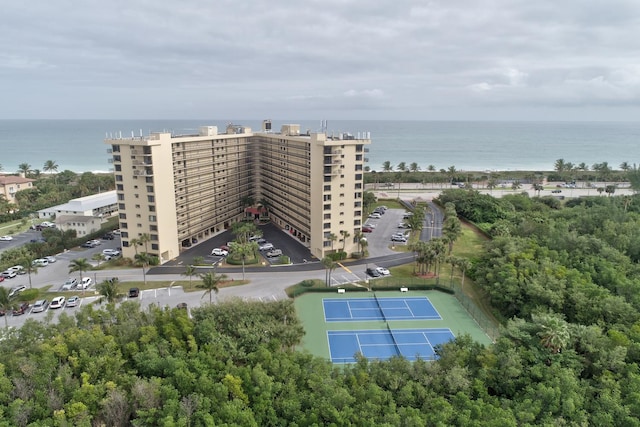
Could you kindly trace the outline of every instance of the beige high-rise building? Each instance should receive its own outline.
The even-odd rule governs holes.
[[[201,127],[197,135],[173,135],[169,133],[152,133],[147,136],[106,139],[112,151],[124,257],[133,257],[138,249],[131,244],[132,240],[148,234],[147,250],[165,262],[178,256],[182,250],[195,244],[199,244],[252,214],[246,210],[248,200],[267,207],[272,222],[307,246],[315,257],[322,258],[329,252],[344,249],[349,253],[356,250],[355,234],[361,229],[363,218],[363,178],[366,147],[371,142],[367,134],[357,138],[347,133],[329,137],[326,133],[300,133],[300,125],[283,125],[280,133],[271,132],[271,121],[265,121],[261,132],[254,132],[248,127],[229,125],[223,134],[214,126]]]

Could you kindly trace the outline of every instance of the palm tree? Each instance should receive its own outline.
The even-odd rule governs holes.
[[[521,188],[522,184],[517,180],[512,183],[512,190],[515,191]]]
[[[400,162],[396,168],[398,171],[405,172],[408,170],[406,163],[406,162],[402,161],[404,162]]]
[[[5,328],[8,329],[8,323],[9,311],[13,309],[13,304],[9,295],[10,291],[7,288],[0,286],[0,310],[4,312],[5,324]]]
[[[419,166],[416,162],[412,162],[409,167],[409,170],[412,172],[416,172],[420,171],[420,167]]]
[[[28,175],[31,170],[31,165],[30,165],[27,163],[21,163],[18,167],[18,171],[26,176]]]
[[[532,187],[534,191],[535,191],[539,194],[537,195],[540,196],[540,192],[544,189],[543,185],[538,183],[534,183]]]
[[[223,281],[227,279],[227,276],[224,274],[216,274],[214,269],[213,273],[210,272],[205,274],[200,275],[202,282],[198,287],[206,290],[203,296],[203,298],[205,294],[209,294],[210,304],[212,303],[212,295],[213,291],[217,295],[219,291],[218,285]]]
[[[446,218],[442,226],[442,234],[446,237],[448,244],[448,254],[451,255],[454,243],[462,234],[462,227],[459,219],[455,215],[451,215]]]
[[[471,262],[466,258],[458,258],[457,266],[460,268],[462,274],[461,283],[461,290],[463,293],[464,289],[465,274],[468,269],[471,268]]]
[[[542,314],[540,315],[532,314],[532,321],[540,327],[538,334],[542,346],[549,349],[554,353],[560,353],[563,348],[567,346],[570,340],[569,324],[557,314]]]
[[[182,274],[184,276],[188,276],[189,278],[189,287],[191,290],[192,286],[192,277],[196,274],[197,270],[195,266],[191,265],[186,265],[185,270]]]
[[[118,288],[117,286],[119,281],[118,278],[113,278],[105,280],[98,285],[97,284],[97,289],[100,295],[101,295],[100,302],[105,301],[108,303],[113,303],[119,299],[121,295],[118,292]]]
[[[97,261],[97,267],[99,267],[101,262],[106,260],[106,257],[101,253],[96,253],[92,256],[92,260]]]
[[[625,161],[626,162],[622,162],[619,167],[620,167],[621,170],[625,172],[628,172],[632,167],[629,163]]]
[[[257,243],[251,242],[243,243],[231,242],[231,246],[230,250],[233,255],[241,258],[242,264],[242,279],[245,280],[245,264],[247,259],[249,255],[255,255],[257,248]]]
[[[345,252],[346,244],[346,240],[351,236],[349,232],[345,230],[341,230],[340,233],[342,235],[343,241],[343,246],[342,251]]]
[[[393,168],[390,161],[386,161],[382,163],[383,171],[385,172],[391,172]]]
[[[334,249],[334,243],[337,239],[337,237],[334,233],[330,233],[328,236],[328,240],[330,240],[331,244],[331,250],[333,253]]]
[[[427,170],[430,172],[435,172],[436,170],[436,169],[435,165],[431,164],[429,166],[428,164]]]
[[[150,235],[146,233],[141,233],[138,238],[139,244],[143,244],[145,248],[145,253],[148,253],[148,244],[150,241]]]
[[[566,164],[564,160],[565,159],[560,158],[562,159],[557,159],[554,164],[554,170],[559,173],[561,173],[565,171],[566,169]]]
[[[129,241],[129,245],[134,247],[135,255],[139,254],[138,253],[138,246],[140,243],[139,239],[135,238],[133,238]]]
[[[138,264],[141,265],[142,269],[143,277],[144,284],[146,285],[146,272],[145,268],[149,265],[152,259],[152,256],[145,252],[143,252],[135,255],[135,259]]]
[[[78,272],[79,272],[80,282],[82,279],[82,273],[90,270],[91,266],[88,262],[86,258],[79,258],[77,259],[73,259],[69,264],[69,273]]]
[[[28,257],[23,258],[23,259],[20,264],[21,265],[23,266],[28,275],[29,283],[29,287],[32,288],[32,279],[31,275],[33,274],[37,274],[38,270],[37,266],[33,264],[33,258],[28,256]]]
[[[57,173],[58,169],[58,165],[55,161],[51,160],[47,160],[44,164],[43,169],[44,172],[53,173]]]
[[[325,269],[325,282],[326,286],[330,286],[331,278],[331,274],[332,270],[336,268],[336,264],[333,260],[333,259],[327,256],[322,259],[321,262]]]

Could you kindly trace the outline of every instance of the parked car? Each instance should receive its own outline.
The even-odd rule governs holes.
[[[371,213],[368,217],[368,218],[375,219],[381,219],[381,214],[376,212]]]
[[[39,258],[41,259],[36,259],[32,261],[32,266],[40,267],[44,267],[48,266],[49,263],[47,259],[43,258]]]
[[[376,277],[380,277],[382,275],[374,268],[367,268],[366,271],[366,273],[368,276],[376,278]]]
[[[380,266],[376,268],[376,271],[381,275],[385,276],[390,275],[390,271],[387,268],[381,267]]]
[[[131,298],[135,298],[139,296],[139,288],[130,288],[128,293],[128,297]]]
[[[4,275],[3,277],[0,273],[0,282],[3,282],[5,280]]]
[[[222,245],[218,248],[220,249],[228,252],[230,251],[230,247],[227,245]]]
[[[405,212],[403,215],[403,219],[408,219],[414,214],[410,212],[409,212]]]
[[[104,249],[102,252],[103,255],[111,257],[116,257],[121,255],[121,253],[119,250],[113,249]]]
[[[402,222],[398,224],[398,228],[409,228],[408,224],[407,224],[403,222]]]
[[[43,258],[47,260],[49,264],[54,263],[58,260],[53,256],[47,256]]]
[[[45,311],[48,306],[48,302],[46,299],[42,299],[35,302],[32,309],[32,313],[37,313]]]
[[[401,242],[405,243],[407,242],[407,238],[404,236],[395,235],[391,237],[391,241],[394,242]]]
[[[15,272],[19,275],[22,275],[26,274],[26,271],[22,265],[18,265],[11,267],[7,270],[11,270]]]
[[[553,192],[551,193],[557,193],[555,194],[560,193],[563,192],[559,189],[556,189],[551,191]]]
[[[283,254],[282,250],[278,249],[272,249],[272,250],[266,253],[266,256],[270,258],[273,257],[278,257],[283,255]]]
[[[83,248],[94,248],[96,245],[91,242],[86,242],[80,245]]]
[[[176,308],[181,309],[185,309],[185,311],[188,307],[187,303],[183,302],[182,302],[178,304],[177,304]]]
[[[19,285],[13,288],[12,288],[8,295],[9,297],[10,298],[27,289],[27,286],[25,285]]]
[[[115,236],[113,233],[107,233],[102,236],[103,241],[104,240],[114,240]]]
[[[78,283],[77,279],[73,278],[68,278],[62,286],[61,290],[71,290],[76,288]]]
[[[6,235],[4,236],[0,236],[0,241],[9,241],[13,240],[13,237],[11,236]]]
[[[362,229],[361,229],[363,233],[369,233],[373,231],[373,228],[367,226],[363,226]]]
[[[376,228],[376,224],[367,222],[363,225],[366,227],[368,227],[374,229]]]
[[[66,305],[68,307],[74,307],[80,304],[80,298],[77,296],[72,296],[67,300]]]
[[[65,297],[63,296],[59,296],[54,298],[53,298],[50,304],[50,308],[52,309],[63,308],[65,303]]]
[[[15,271],[11,270],[6,270],[2,272],[2,276],[6,279],[14,278],[18,275],[17,274]]]
[[[82,289],[86,289],[92,285],[92,279],[89,277],[83,277],[80,282],[78,286]]]
[[[225,250],[218,248],[214,248],[211,253],[211,255],[224,257],[228,256],[229,252]]]
[[[13,309],[13,315],[15,316],[24,314],[28,309],[30,305],[29,304],[28,302],[23,302]]]
[[[272,250],[274,249],[274,245],[271,243],[266,243],[258,247],[260,251],[265,251]]]

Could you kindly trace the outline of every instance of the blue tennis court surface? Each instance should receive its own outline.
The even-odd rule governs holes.
[[[355,354],[360,353],[370,359],[385,360],[400,355],[413,362],[418,359],[431,360],[435,358],[434,346],[453,340],[454,336],[449,328],[434,328],[432,329],[410,329],[378,330],[336,331],[328,331],[328,336],[330,356],[333,363],[355,363]]]
[[[441,318],[439,314],[427,297],[416,297],[402,298],[398,297],[378,298],[323,299],[324,315],[327,322],[357,321],[378,320],[440,320]]]

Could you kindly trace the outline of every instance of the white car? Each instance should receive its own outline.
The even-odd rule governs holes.
[[[32,263],[33,266],[41,267],[45,267],[48,266],[49,262],[47,259],[43,258],[39,259],[35,259]]]
[[[374,229],[376,228],[376,224],[370,223],[368,223],[368,222],[364,224],[364,227],[368,227]]]
[[[92,285],[92,279],[89,277],[83,277],[80,282],[78,286],[79,287],[84,290],[85,289],[86,289]]]
[[[27,289],[26,285],[20,285],[11,289],[8,296],[10,298]]]
[[[7,279],[14,278],[18,275],[17,274],[14,270],[6,270],[1,273],[4,278]]]
[[[53,309],[61,308],[64,307],[65,301],[65,297],[63,296],[60,296],[53,298],[50,304],[50,308]]]
[[[283,254],[282,250],[278,249],[272,249],[272,250],[266,253],[266,256],[270,258],[273,257],[278,257],[283,255]]]
[[[259,248],[260,251],[271,250],[275,249],[274,248],[274,245],[271,243],[266,243],[262,245]]]
[[[42,299],[35,302],[32,308],[32,313],[36,313],[45,311],[48,306],[48,302],[46,299]]]
[[[394,242],[401,242],[405,243],[407,242],[407,238],[404,236],[395,235],[391,237],[391,241]]]
[[[381,219],[381,215],[379,213],[373,212],[375,213],[371,213],[368,217],[368,218],[375,219]]]
[[[74,307],[78,306],[80,302],[80,298],[77,296],[72,296],[67,300],[66,305],[68,307]]]
[[[104,249],[102,252],[104,256],[115,257],[120,256],[120,251],[115,249]]]
[[[390,271],[386,268],[382,267],[377,267],[376,270],[380,274],[385,276],[390,275]]]
[[[211,253],[211,255],[224,257],[228,256],[229,252],[220,248],[214,248]]]
[[[409,228],[408,224],[407,224],[403,222],[402,222],[398,224],[398,228]]]
[[[7,270],[12,271],[14,271],[16,274],[21,275],[26,274],[26,271],[22,265],[18,265],[11,267]]]
[[[47,260],[49,264],[54,263],[58,260],[53,256],[47,256],[43,258]]]
[[[74,278],[69,278],[63,285],[61,289],[64,290],[71,290],[76,288],[78,283],[76,279]]]
[[[0,241],[9,241],[13,240],[13,237],[11,236],[0,236]]]

